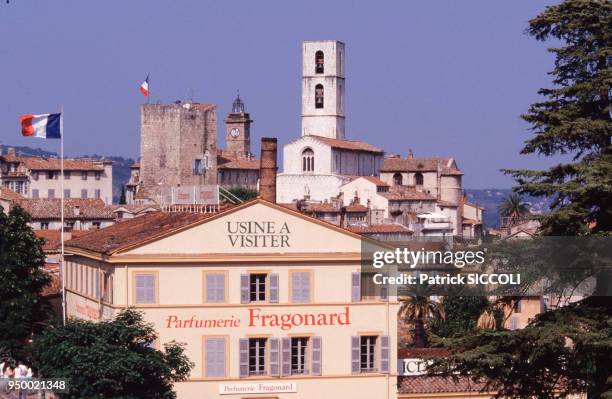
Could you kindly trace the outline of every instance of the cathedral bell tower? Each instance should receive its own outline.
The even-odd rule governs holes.
[[[315,135],[338,139],[345,139],[345,77],[344,72],[345,44],[339,41],[331,40],[323,41],[306,41],[303,43],[302,66],[302,136]]]
[[[231,112],[230,112],[225,120],[226,126],[226,151],[233,152],[240,157],[249,157],[251,153],[250,148],[250,125],[252,121],[249,114],[245,112],[245,107],[238,94],[237,97],[233,103]]]

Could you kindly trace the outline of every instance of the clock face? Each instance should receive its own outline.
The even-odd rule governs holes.
[[[237,128],[233,128],[230,132],[231,136],[234,137],[234,138],[239,136],[240,134],[240,130]]]

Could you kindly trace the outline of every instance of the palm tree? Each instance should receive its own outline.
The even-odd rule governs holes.
[[[523,219],[526,215],[530,213],[528,204],[522,201],[522,197],[516,193],[512,193],[498,206],[500,217],[504,218],[507,222],[501,224],[507,226],[511,226],[517,223]]]
[[[418,295],[413,296],[404,296],[399,298],[401,304],[398,313],[399,317],[408,322],[414,323],[413,338],[414,347],[424,347],[427,345],[425,329],[425,322],[434,319],[444,319],[444,313],[442,303],[434,300],[432,296]]]
[[[497,330],[497,324],[494,313],[492,309],[487,308],[483,312],[478,319],[477,324],[478,328],[482,329]]]

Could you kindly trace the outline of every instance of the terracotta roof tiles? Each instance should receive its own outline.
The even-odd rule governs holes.
[[[66,220],[97,219],[114,219],[114,215],[111,208],[105,205],[101,199],[66,198],[64,201],[64,216]],[[59,219],[61,216],[61,198],[41,198],[39,199],[22,199],[15,201],[14,206],[18,205],[24,209],[34,219]]]
[[[481,392],[485,386],[485,382],[475,382],[467,377],[457,377],[456,380],[440,376],[417,375],[419,376],[408,376],[398,377],[398,394],[427,394],[465,392]]]
[[[429,158],[401,158],[392,157],[384,159],[381,169],[381,172],[428,172],[437,171],[439,164],[442,175],[460,175],[464,174],[460,170],[455,168],[451,158],[439,158],[435,157]]]
[[[22,195],[6,187],[0,187],[0,199],[2,199],[12,201],[21,199],[25,198]]]
[[[354,151],[360,151],[376,153],[381,154],[384,152],[383,150],[363,141],[355,141],[335,139],[316,135],[310,135],[306,137],[310,137],[331,147],[339,149]]]
[[[29,170],[61,170],[61,160],[58,158],[24,156],[8,154],[3,156],[4,160],[7,162],[20,162]],[[99,171],[104,171],[104,167],[103,162],[111,162],[109,161],[100,161],[93,159],[83,158],[81,159],[64,159],[64,170]]]
[[[377,194],[380,195],[390,200],[404,200],[427,201],[436,201],[436,198],[428,194],[421,191],[416,190],[415,186],[391,186],[387,192],[381,192]]]
[[[362,226],[349,226],[347,230],[360,234],[373,234],[396,233],[401,233],[412,234],[412,231],[406,227],[402,225],[396,224],[376,224],[378,225]]]

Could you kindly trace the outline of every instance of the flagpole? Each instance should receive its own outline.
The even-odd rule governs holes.
[[[60,116],[60,165],[61,199],[61,226],[60,230],[61,242],[60,270],[62,283],[62,316],[63,324],[66,325],[66,292],[65,288],[66,282],[66,278],[64,256],[64,140],[63,117],[63,105],[61,105]]]

